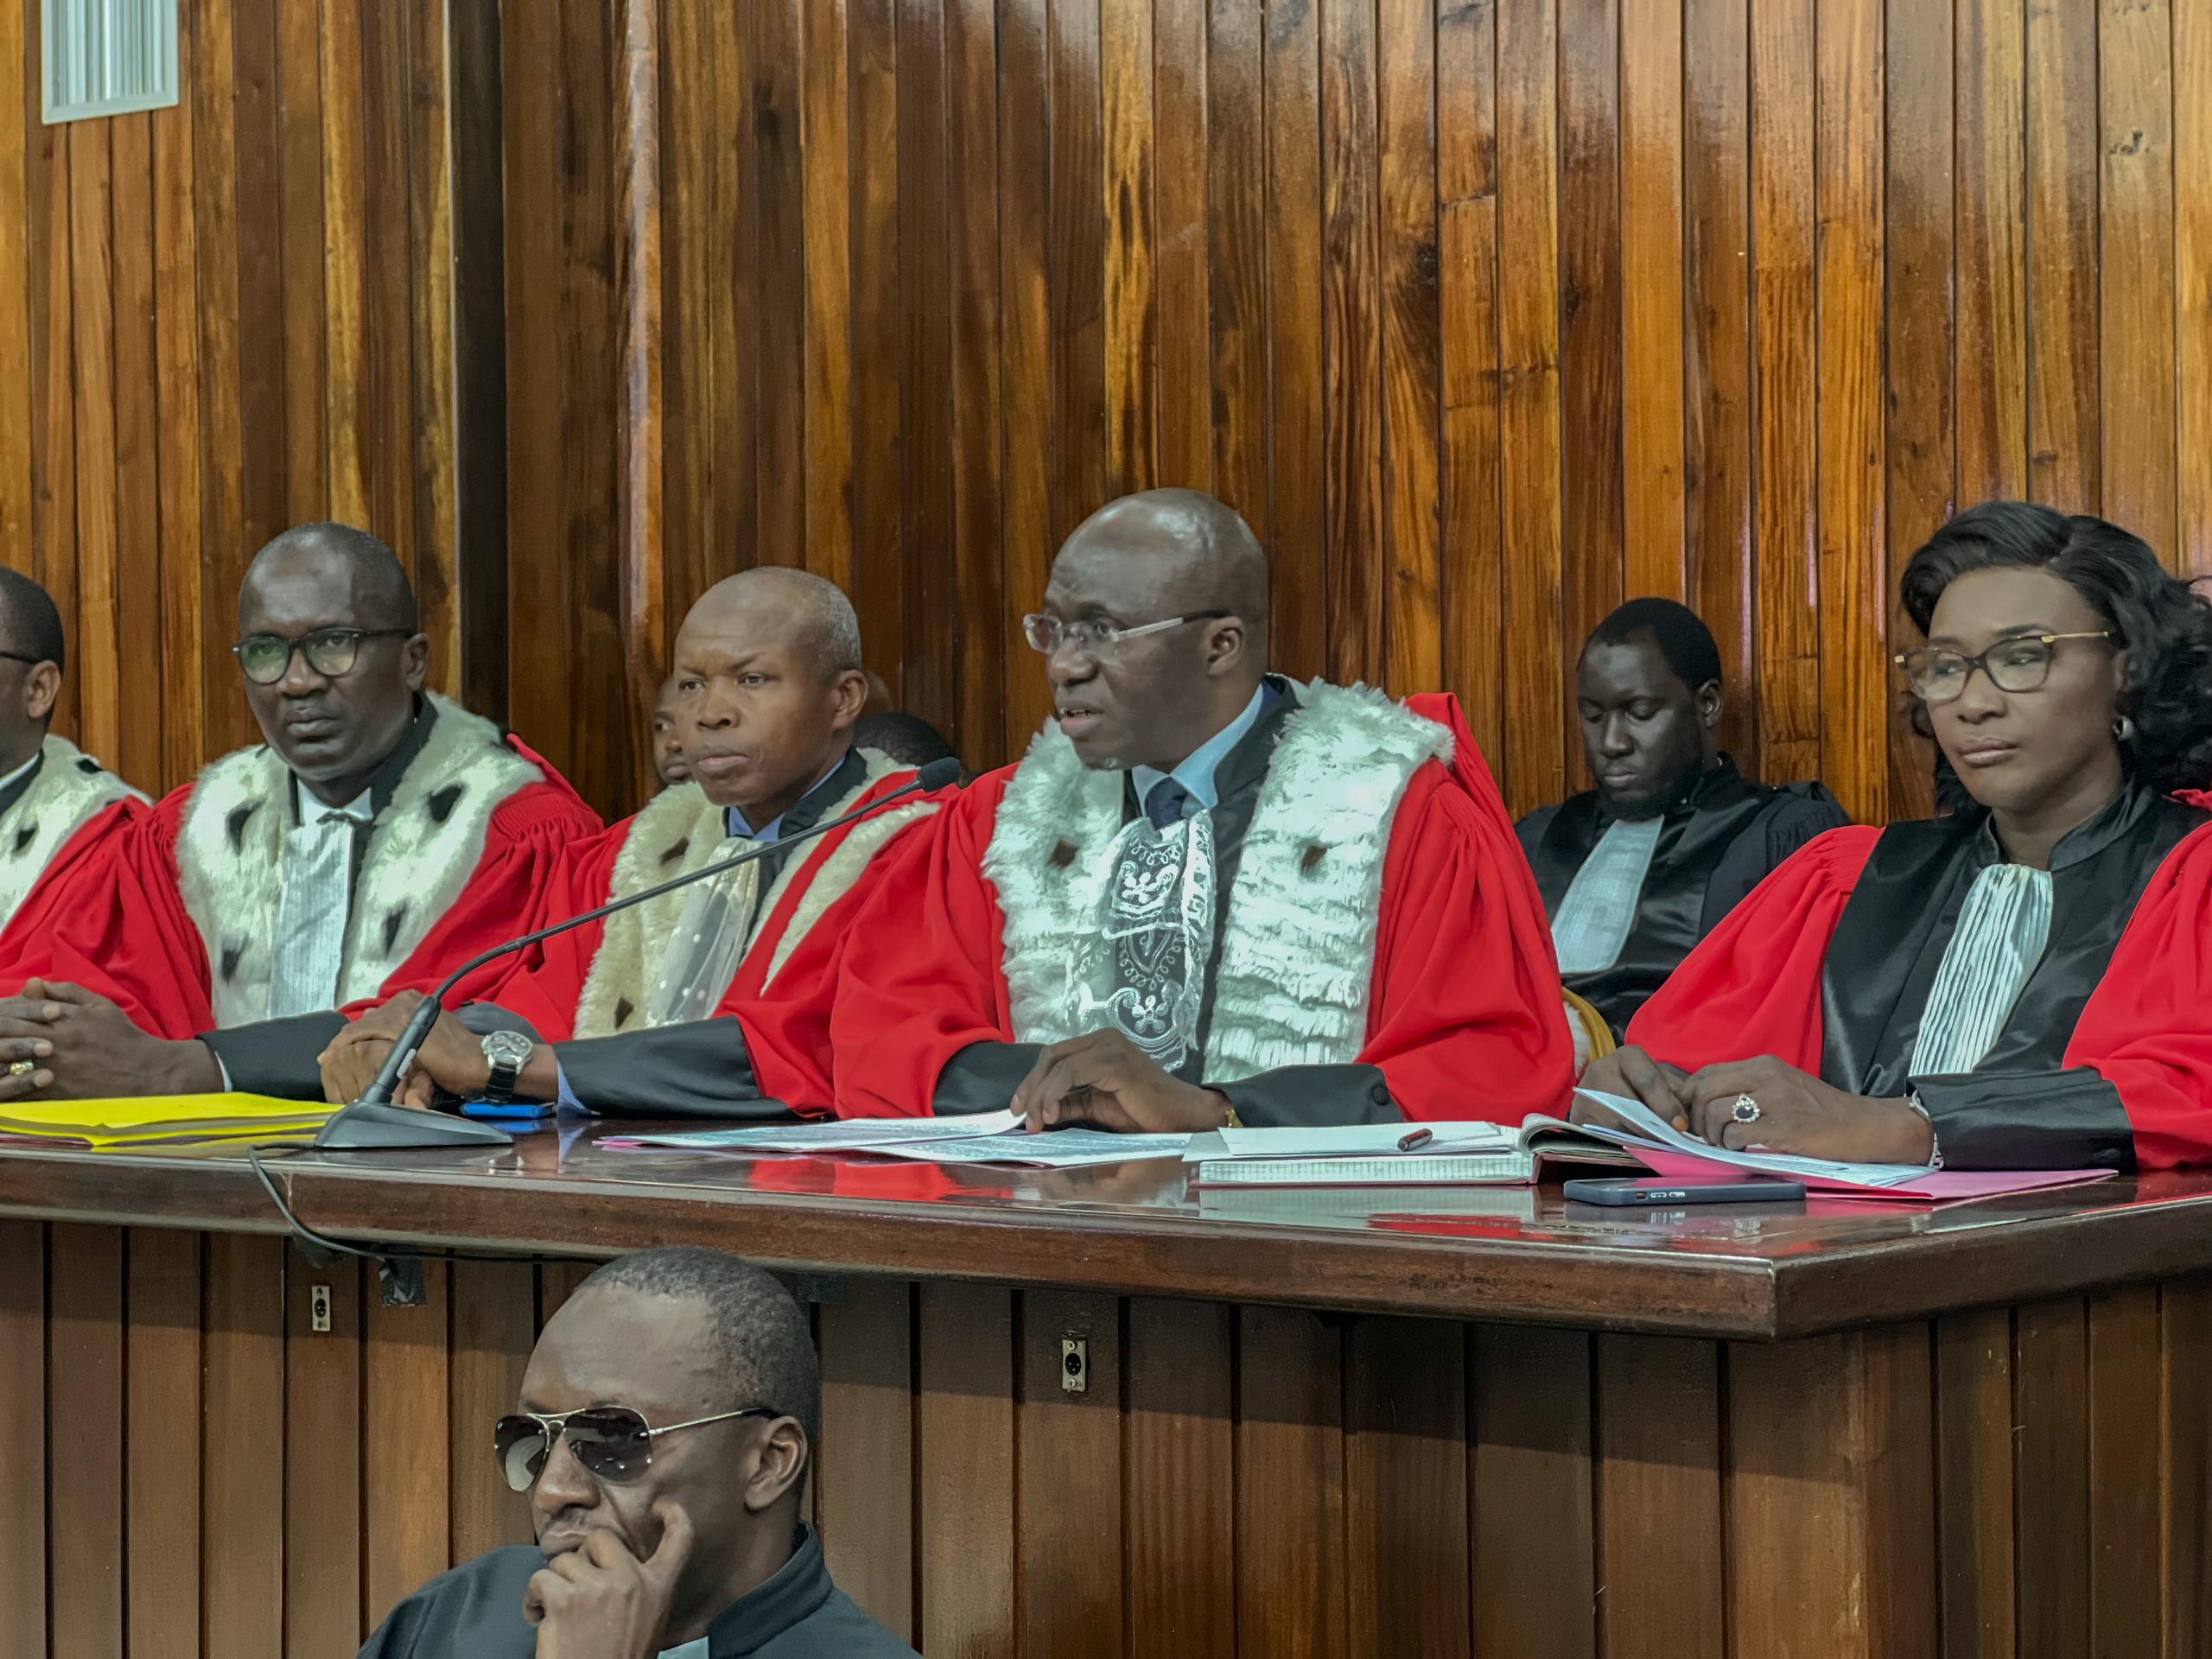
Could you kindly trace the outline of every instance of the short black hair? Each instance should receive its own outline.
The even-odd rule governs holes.
[[[353,565],[356,594],[365,603],[365,608],[375,612],[374,625],[415,632],[420,626],[416,596],[404,564],[388,543],[364,528],[330,522],[315,522],[294,526],[279,533],[257,554],[245,578],[250,584],[254,570],[263,560],[299,550],[335,554]]]
[[[937,728],[919,716],[903,711],[888,711],[861,715],[852,728],[851,741],[855,747],[876,750],[903,765],[918,768],[942,759],[958,759],[956,749]]]
[[[50,661],[66,672],[66,644],[61,620],[55,603],[43,586],[31,577],[10,567],[0,566],[0,634],[8,646],[36,661]]]
[[[627,1255],[606,1263],[591,1274],[581,1289],[624,1290],[700,1302],[707,1310],[710,1332],[726,1364],[732,1409],[766,1405],[799,1421],[811,1446],[819,1433],[822,1382],[808,1319],[789,1292],[770,1274],[722,1251],[696,1247],[659,1247]]]
[[[1670,669],[1692,692],[1723,678],[1722,661],[1714,637],[1701,618],[1682,603],[1662,597],[1648,596],[1628,600],[1599,622],[1583,647],[1585,655],[1592,645],[1629,644],[1640,635],[1649,634]]]
[[[1902,604],[1924,638],[1943,590],[1962,575],[1992,568],[2043,569],[2073,588],[2113,632],[2114,647],[2126,653],[2125,677],[2117,707],[2135,728],[2121,749],[2123,765],[2143,784],[2162,793],[2205,788],[2212,778],[2212,602],[2196,587],[2169,573],[2143,539],[2107,520],[2023,501],[1997,499],[1956,515],[1912,556],[1899,582]],[[1913,722],[1923,735],[1931,734],[1925,704],[1913,697]]]

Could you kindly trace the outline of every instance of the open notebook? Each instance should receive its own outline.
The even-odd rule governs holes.
[[[1184,1157],[1193,1166],[1194,1185],[1202,1187],[1527,1185],[1541,1180],[1554,1168],[1581,1166],[1639,1168],[1636,1156],[1555,1118],[1532,1116],[1519,1128],[1478,1121],[1274,1129],[1234,1128],[1192,1137]],[[1400,1151],[1398,1142],[1415,1128],[1426,1128],[1433,1137],[1415,1150]]]

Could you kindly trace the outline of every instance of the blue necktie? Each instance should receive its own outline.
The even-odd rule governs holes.
[[[1152,824],[1163,830],[1184,818],[1191,798],[1189,791],[1172,776],[1162,779],[1153,786],[1145,801],[1146,816]]]

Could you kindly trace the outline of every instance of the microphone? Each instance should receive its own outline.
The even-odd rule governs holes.
[[[726,859],[505,942],[465,962],[418,1005],[375,1078],[358,1100],[330,1116],[314,1141],[319,1150],[511,1145],[513,1137],[493,1125],[396,1106],[392,1099],[454,987],[479,968],[551,938],[854,823],[907,796],[944,789],[960,781],[959,760],[946,757],[924,766],[909,783],[864,806],[779,840],[754,846]]]

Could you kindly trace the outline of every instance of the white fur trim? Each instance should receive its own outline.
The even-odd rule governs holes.
[[[95,814],[126,797],[144,802],[147,798],[99,766],[67,740],[49,734],[41,745],[43,764],[24,794],[0,819],[0,926],[4,926],[35,887],[54,855]]]
[[[675,931],[690,893],[683,888],[609,918],[579,1000],[574,1030],[579,1039],[638,1028],[650,971],[658,970],[660,951]],[[634,819],[616,860],[607,901],[635,893],[714,861],[727,839],[723,809],[709,803],[696,782],[663,791]],[[829,905],[856,880],[872,853],[887,841],[897,824],[876,833],[884,818],[902,820],[902,813],[891,812],[857,826],[829,859],[799,857],[786,861],[767,893],[755,904],[748,952],[759,940],[761,929],[796,879],[810,882],[772,959],[771,976]],[[884,777],[903,767],[874,750],[861,750],[866,772],[859,785],[824,809],[818,822],[826,823],[849,811]],[[842,883],[834,890],[823,889],[817,906],[815,886],[826,878]],[[842,856],[862,836],[872,836],[847,864]]]
[[[1383,869],[1393,817],[1414,773],[1430,760],[1450,761],[1451,732],[1363,686],[1334,687],[1319,681],[1299,690],[1300,706],[1285,718],[1229,897],[1205,1068],[1208,1081],[1231,1082],[1284,1065],[1348,1063],[1363,1045]],[[1037,738],[1007,786],[983,863],[1006,917],[1001,952],[1018,1040],[1062,1041],[1086,1033],[1071,973],[1077,941],[1095,931],[1103,915],[1114,841],[1122,827],[1122,773],[1084,769],[1065,737],[1049,725]]]
[[[506,744],[493,724],[432,693],[438,715],[423,750],[410,764],[371,833],[355,885],[337,992],[340,1004],[375,995],[462,893],[481,861],[491,817],[501,804],[544,776]],[[208,950],[216,1024],[226,1027],[267,1017],[287,833],[291,821],[289,772],[273,749],[264,746],[224,756],[202,771],[186,807],[176,844],[181,894]]]

